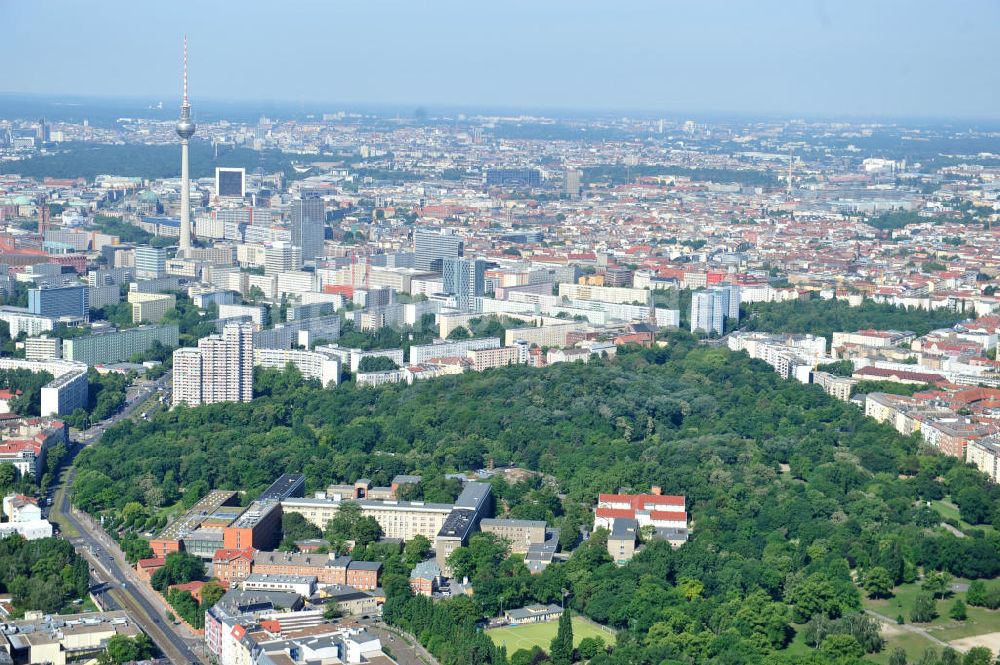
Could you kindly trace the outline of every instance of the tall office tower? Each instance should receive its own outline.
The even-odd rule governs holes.
[[[49,317],[63,317],[86,318],[89,312],[89,296],[88,287],[84,285],[69,286],[46,288],[32,288],[28,290],[28,313]]]
[[[180,118],[175,129],[181,140],[181,210],[179,254],[183,257],[187,257],[191,248],[190,188],[189,167],[189,140],[196,130],[195,124],[191,119],[191,108],[188,97],[187,56],[187,41],[185,36],[184,40],[183,73],[183,98]]]
[[[564,193],[571,198],[576,198],[580,196],[581,188],[582,172],[577,169],[570,168],[565,171],[564,178]]]
[[[715,332],[719,335],[723,335],[725,310],[723,308],[723,299],[716,291],[706,291],[693,294],[691,309],[691,333],[700,331],[706,333]]]
[[[226,402],[248,402],[252,400],[254,349],[252,323],[226,323],[221,334],[208,336],[199,340],[197,349],[179,349],[174,352],[174,384],[173,405],[182,403],[193,405]]]
[[[293,200],[291,208],[291,243],[301,249],[302,261],[312,261],[323,254],[324,233],[326,220],[326,214],[323,200],[317,196],[304,196]]]
[[[446,258],[441,262],[443,267],[442,274],[444,291],[455,295],[458,307],[464,310],[472,309],[476,297],[484,295],[485,289],[485,272],[486,262],[480,259]]]
[[[414,234],[414,268],[419,270],[441,272],[443,268],[442,263],[444,258],[455,258],[463,256],[464,246],[462,239],[454,234],[450,230],[432,231],[426,231],[416,230]]]
[[[264,255],[264,260],[265,275],[274,275],[279,273],[299,270],[302,263],[302,251],[300,247],[284,241],[275,241],[265,246]]]
[[[159,248],[148,246],[137,246],[134,251],[135,276],[142,278],[156,278],[163,277],[166,273],[166,250],[163,248]]]
[[[241,199],[245,197],[246,189],[246,173],[244,168],[220,167],[216,167],[216,196],[220,198],[237,198]]]

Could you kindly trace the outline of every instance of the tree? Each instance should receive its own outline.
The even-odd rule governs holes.
[[[910,620],[917,623],[924,623],[929,622],[938,616],[935,598],[929,593],[918,593],[915,597],[910,613]]]
[[[414,566],[422,561],[427,557],[431,550],[431,543],[425,536],[418,534],[404,544],[404,558],[409,566]]]
[[[967,611],[965,603],[960,599],[956,599],[949,612],[949,616],[956,621],[965,621],[967,618]]]
[[[969,605],[976,606],[984,606],[986,601],[987,591],[985,583],[981,580],[973,580],[969,585],[969,587],[966,593],[966,600]]]
[[[120,665],[150,658],[155,654],[156,650],[151,640],[144,633],[140,633],[133,638],[122,635],[114,635],[109,639],[105,650],[98,658],[98,662],[104,665]]]
[[[988,494],[981,487],[969,486],[959,491],[955,498],[955,502],[959,508],[961,518],[971,524],[980,524],[989,522],[991,502]]]
[[[939,597],[944,598],[950,591],[953,576],[946,572],[940,571],[934,571],[927,574],[921,585],[921,589],[932,594],[933,598],[937,599]]]
[[[367,356],[362,358],[357,369],[360,373],[389,371],[398,369],[398,365],[391,358],[384,356]]]
[[[323,616],[327,621],[331,621],[335,619],[341,618],[343,614],[337,603],[328,603],[324,609]]]
[[[890,654],[888,661],[888,665],[907,665],[907,658],[905,650],[900,647],[895,647]]]
[[[992,652],[986,647],[976,646],[978,647],[973,647],[966,653],[962,663],[964,665],[991,665],[993,662]]]
[[[599,654],[605,652],[606,648],[604,640],[599,637],[587,637],[582,639],[577,649],[579,657],[583,660],[591,660]]]
[[[205,584],[201,590],[201,607],[207,610],[217,604],[226,591],[219,583],[213,580]]]
[[[864,656],[864,651],[861,646],[854,637],[846,634],[834,634],[826,637],[823,641],[820,650],[836,661],[849,661],[860,658]]]
[[[893,581],[888,571],[884,568],[880,566],[876,566],[865,571],[862,578],[862,586],[868,593],[870,598],[885,598],[892,595]]]
[[[571,618],[571,611],[566,608],[560,618],[556,636],[552,639],[549,652],[549,655],[552,665],[572,665],[573,661],[573,632]]]
[[[448,340],[465,340],[470,338],[469,332],[464,326],[459,326],[450,332],[447,337]]]
[[[164,566],[155,572],[151,579],[151,585],[161,593],[165,593],[168,587],[175,584],[182,584],[201,579],[205,573],[204,564],[201,559],[187,552],[175,552],[167,555]]]

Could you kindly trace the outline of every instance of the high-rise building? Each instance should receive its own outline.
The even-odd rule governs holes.
[[[244,168],[226,167],[216,167],[216,196],[222,198],[244,198],[246,189],[245,185],[246,181],[246,172]]]
[[[541,175],[538,169],[528,168],[503,168],[499,169],[487,169],[485,185],[488,187],[498,186],[507,187],[539,187],[541,184]]]
[[[317,196],[305,196],[293,200],[291,208],[291,243],[301,249],[302,261],[312,261],[323,254],[324,235],[326,220],[326,214],[323,200]]]
[[[707,333],[715,332],[721,336],[724,331],[725,318],[739,319],[740,294],[739,285],[720,285],[703,292],[695,293],[692,298],[691,315],[691,332],[699,331]]]
[[[723,299],[716,293],[712,291],[695,293],[692,297],[691,312],[691,332],[703,332],[707,334],[714,332],[723,335],[725,310],[723,308]]]
[[[265,275],[274,275],[282,272],[295,271],[301,267],[302,261],[302,251],[300,247],[284,241],[275,241],[265,246],[265,258],[264,263]]]
[[[443,268],[443,259],[461,257],[464,252],[464,244],[462,238],[445,229],[440,231],[428,231],[420,230],[414,231],[414,267],[418,270],[442,272]]]
[[[33,288],[28,290],[28,312],[32,314],[50,317],[63,317],[86,318],[89,312],[88,286],[83,285],[47,288]]]
[[[179,255],[186,257],[191,248],[190,186],[189,169],[189,140],[196,130],[196,125],[191,119],[191,108],[188,97],[187,80],[187,40],[185,35],[184,41],[183,72],[183,99],[181,107],[181,114],[175,129],[181,140],[181,209]]]
[[[173,375],[172,398],[173,405],[184,404],[194,406],[202,404],[202,356],[200,350],[195,348],[178,348],[173,353]]]
[[[162,248],[147,246],[137,246],[134,251],[135,275],[140,278],[151,279],[159,278],[166,275],[166,250]]]
[[[565,171],[564,178],[564,193],[571,198],[575,198],[580,195],[581,189],[582,172],[580,170],[570,168]]]
[[[445,292],[455,295],[458,307],[465,310],[472,309],[476,297],[484,295],[485,289],[485,272],[486,262],[480,259],[444,258],[442,264],[442,272],[443,288]]]
[[[226,402],[250,402],[252,397],[254,355],[253,324],[232,322],[225,325],[221,334],[208,336],[199,340],[198,349],[179,349],[174,352],[174,374],[173,405],[184,403],[192,405]]]

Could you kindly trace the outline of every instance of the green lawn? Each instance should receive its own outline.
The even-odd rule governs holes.
[[[898,647],[903,648],[907,656],[907,662],[917,663],[928,647],[941,651],[937,645],[921,635],[905,632],[897,634],[887,637],[885,646],[880,653],[866,655],[865,659],[883,665],[887,663],[893,650]]]
[[[936,603],[939,616],[929,623],[917,624],[935,637],[947,642],[965,637],[1000,631],[1000,610],[990,610],[979,607],[967,606],[967,619],[963,621],[955,621],[949,617],[949,612],[956,599],[965,600],[966,592],[956,592],[943,599],[939,599]],[[915,597],[920,591],[919,583],[902,584],[895,589],[895,595],[888,599],[863,599],[864,606],[892,619],[901,613],[909,624],[909,613]],[[911,641],[920,639],[913,635],[903,635],[898,637]],[[970,581],[957,577],[954,582],[966,584]]]
[[[509,655],[520,649],[530,650],[537,645],[547,652],[558,628],[558,620],[539,623],[504,627],[488,630],[487,634],[497,646],[505,646]],[[615,634],[605,629],[575,616],[571,619],[573,628],[574,646],[578,646],[582,639],[589,637],[601,637],[605,643],[610,645],[615,643]]]
[[[966,533],[970,530],[979,529],[987,533],[995,532],[995,530],[992,525],[987,524],[975,525],[971,525],[960,518],[960,512],[957,506],[950,501],[950,496],[943,500],[935,500],[930,502],[930,507],[940,514],[945,519],[950,519],[957,520],[959,525],[959,529]]]

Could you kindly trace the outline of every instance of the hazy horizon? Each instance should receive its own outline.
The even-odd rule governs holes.
[[[943,5],[926,1],[759,2],[712,4],[638,2],[623,8],[592,2],[511,2],[483,5],[443,0],[425,8],[390,0],[352,4],[303,1],[280,7],[258,1],[210,4],[181,14],[177,5],[143,5],[113,0],[96,5],[73,0],[29,4],[0,0],[0,21],[14,28],[0,45],[0,57],[11,64],[0,86],[6,94],[147,100],[175,110],[180,98],[182,37],[189,35],[191,104],[267,104],[333,110],[363,107],[413,108],[612,113],[893,119],[996,120],[998,53],[992,47],[1000,4],[979,0]]]

